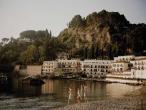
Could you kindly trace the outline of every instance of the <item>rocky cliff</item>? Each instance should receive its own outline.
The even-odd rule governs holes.
[[[68,28],[64,29],[59,35],[58,38],[60,41],[68,46],[70,54],[75,57],[75,56],[85,58],[96,58],[102,56],[107,56],[111,58],[114,56],[120,55],[131,54],[137,54],[142,53],[145,49],[146,51],[146,44],[143,43],[146,41],[146,36],[145,38],[146,32],[146,25],[144,24],[132,24],[126,19],[124,15],[122,15],[117,12],[108,12],[104,10],[102,10],[102,11],[98,13],[94,12],[93,13],[88,15],[87,17],[83,18],[79,15],[74,16],[72,20],[68,23]]]

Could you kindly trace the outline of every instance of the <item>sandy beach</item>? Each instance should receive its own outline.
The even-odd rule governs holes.
[[[128,93],[128,94],[120,98],[110,98],[109,100],[109,98],[102,100],[88,102],[84,103],[80,103],[69,105],[62,107],[58,108],[54,108],[51,110],[146,110],[146,86],[142,86],[142,88],[136,91],[131,92],[133,93]]]

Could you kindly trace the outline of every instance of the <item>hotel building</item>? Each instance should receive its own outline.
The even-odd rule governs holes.
[[[44,61],[42,67],[42,73],[43,75],[50,74],[54,73],[55,70],[58,66],[57,61]]]
[[[129,62],[132,64],[131,72],[132,74],[131,73],[132,77],[132,78],[141,79],[146,79],[146,57],[144,58],[139,58],[141,57],[137,58],[135,58],[137,59]]]
[[[131,56],[122,56],[114,57],[114,60],[98,60],[94,59],[88,60],[80,61],[80,59],[73,59],[69,60],[65,58],[61,59],[57,59],[56,61],[44,61],[42,67],[42,74],[46,75],[47,74],[52,74],[56,73],[59,75],[60,72],[61,74],[68,73],[72,73],[74,74],[83,72],[81,73],[85,74],[87,77],[92,78],[103,78],[107,77],[122,78],[127,78],[146,79],[146,56],[141,56],[137,57],[133,55],[129,55]]]
[[[87,77],[100,78],[105,78],[107,73],[108,74],[109,74],[111,69],[111,62],[113,61],[109,60],[84,60],[82,63],[82,69],[83,73],[87,75]]]
[[[112,69],[112,73],[115,74],[113,73],[120,74],[124,72],[124,71],[128,70],[128,63],[123,61],[116,61],[118,62],[114,62],[111,64],[112,66],[111,65]]]
[[[131,71],[129,67],[129,63],[124,61],[116,61],[118,62],[113,62],[111,65],[112,68],[111,72],[112,73],[106,76],[109,77],[114,77],[117,78],[115,77],[122,78],[131,78]]]
[[[132,55],[130,56],[119,56],[114,58],[114,62],[110,65],[112,65],[112,74],[107,76],[109,76],[116,77],[127,78],[131,78],[135,79],[133,78],[140,79],[146,79],[146,57],[144,56],[139,56],[137,57]]]
[[[112,67],[111,72],[112,70],[111,74],[107,75],[107,77],[112,77],[127,78],[131,78],[130,61],[135,59],[135,56],[134,55],[130,55],[128,56],[122,56],[114,57],[114,61],[111,65],[111,69]]]
[[[81,71],[81,63],[79,59],[73,59],[69,60],[65,59],[59,59],[57,60],[58,64],[58,68],[60,68],[61,69],[63,73],[80,73]]]
[[[114,57],[114,62],[122,61],[126,62],[130,62],[130,61],[135,59],[135,56],[133,55],[128,55],[126,56],[122,56]]]

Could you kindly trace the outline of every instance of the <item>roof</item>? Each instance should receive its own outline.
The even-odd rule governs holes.
[[[112,63],[127,63],[129,62],[121,61],[117,61],[115,62]]]
[[[146,57],[144,58],[135,59],[136,61],[141,60],[146,60]]]

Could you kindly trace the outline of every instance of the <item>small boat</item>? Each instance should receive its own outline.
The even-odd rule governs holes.
[[[22,81],[23,84],[27,84],[34,85],[34,86],[41,85],[45,83],[41,78],[36,77],[32,77],[28,76],[29,77],[25,77]]]
[[[44,81],[41,79],[31,79],[30,84],[33,85],[40,85],[44,84]]]

